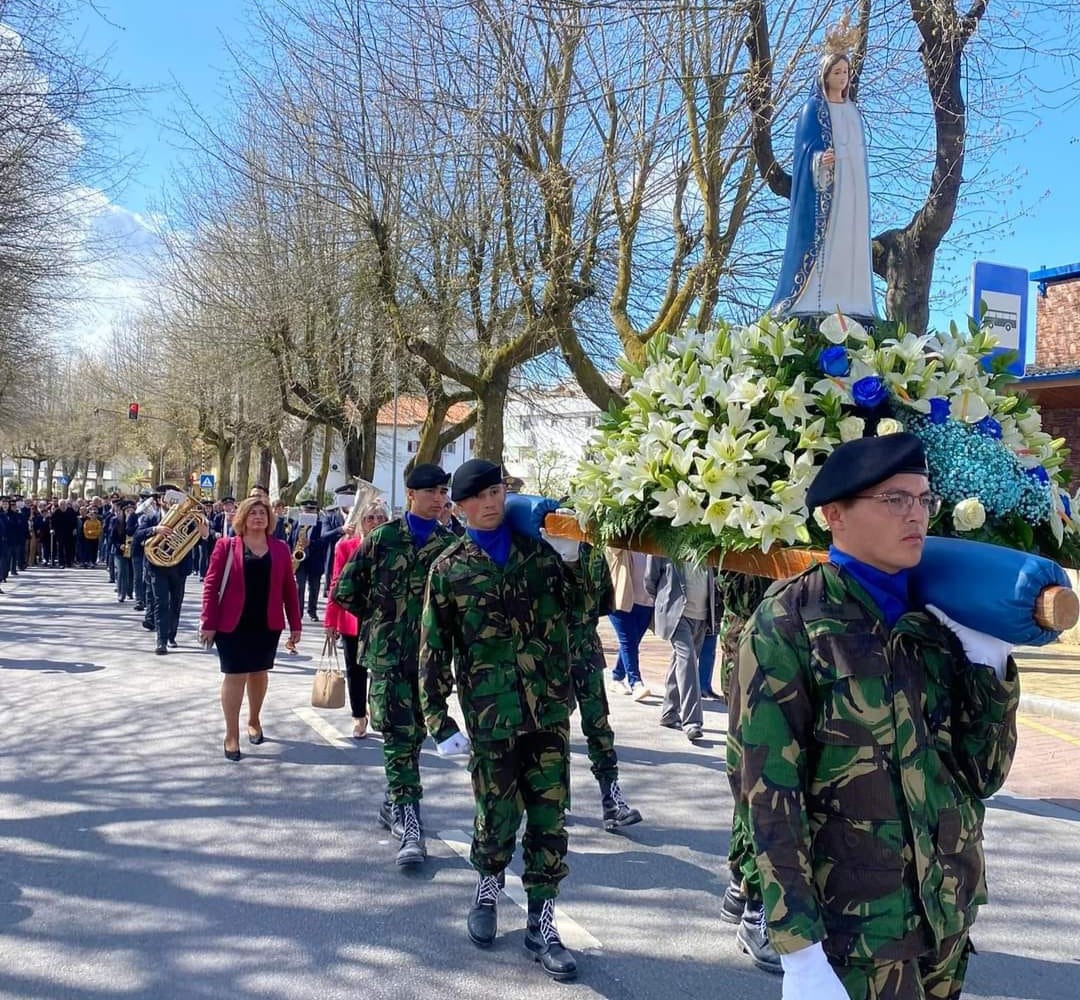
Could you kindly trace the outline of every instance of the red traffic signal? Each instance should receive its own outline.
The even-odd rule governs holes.
[[[137,420],[139,413],[139,405],[137,402],[133,402],[129,405],[128,412],[128,416],[130,420]]]

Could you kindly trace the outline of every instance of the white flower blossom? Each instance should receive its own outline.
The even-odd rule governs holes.
[[[876,432],[876,436],[885,436],[904,432],[903,424],[893,418],[884,418],[878,421]]]
[[[838,424],[838,431],[842,442],[846,442],[858,439],[864,436],[865,428],[865,420],[855,416],[851,415],[841,419]]]
[[[980,500],[976,497],[970,497],[958,502],[953,508],[953,520],[957,531],[966,532],[976,530],[984,525],[986,518],[986,511]]]

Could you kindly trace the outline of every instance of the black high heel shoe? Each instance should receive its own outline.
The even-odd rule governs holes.
[[[261,745],[265,740],[264,732],[260,729],[254,736],[249,729],[248,736],[248,740],[251,745]]]
[[[235,750],[230,750],[224,745],[224,754],[225,758],[236,763],[242,759],[242,755],[239,749]]]

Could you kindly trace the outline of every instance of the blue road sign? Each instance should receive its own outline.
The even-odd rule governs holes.
[[[979,318],[983,302],[986,306],[984,322],[989,325],[999,342],[995,355],[1004,351],[1016,351],[1016,357],[1007,370],[1021,377],[1024,373],[1028,339],[1027,320],[1029,277],[1027,269],[976,261],[972,271],[972,315]]]
[[[212,474],[201,474],[199,481],[200,490],[207,491],[213,491],[215,484],[215,476]]]
[[[58,477],[58,481],[60,485],[64,486],[68,485],[70,481],[68,477],[64,476]]]

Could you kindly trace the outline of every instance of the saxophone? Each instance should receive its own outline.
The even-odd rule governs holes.
[[[303,526],[300,530],[292,556],[292,571],[295,574],[301,564],[306,558],[309,541],[310,526]]]
[[[144,554],[147,560],[156,566],[164,568],[178,565],[187,553],[196,545],[200,538],[201,529],[204,519],[201,513],[201,502],[185,494],[183,499],[167,511],[160,524],[172,529],[171,533],[164,535],[154,535],[147,540],[144,546]]]

